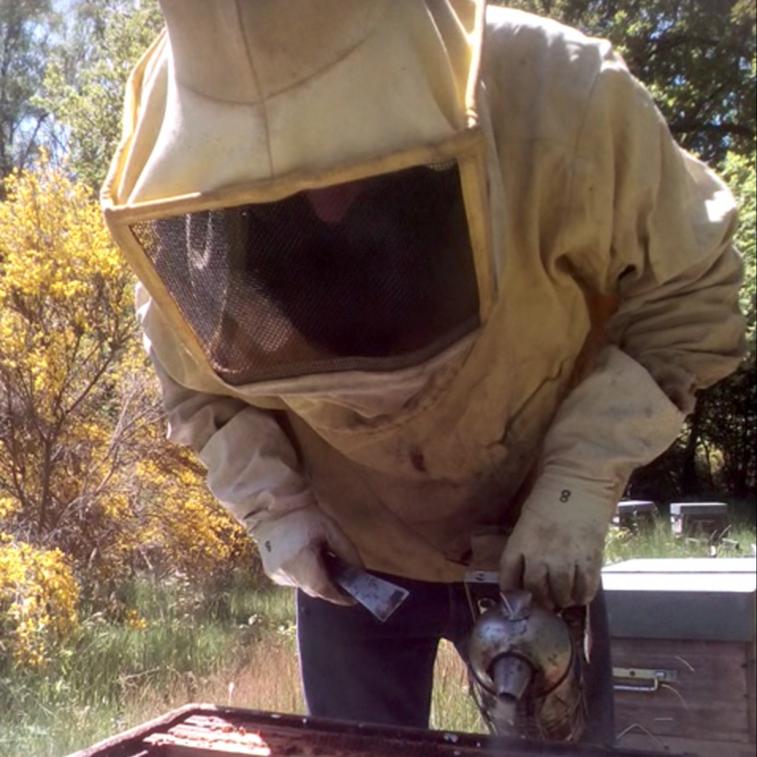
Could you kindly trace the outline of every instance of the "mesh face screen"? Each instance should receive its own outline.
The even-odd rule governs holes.
[[[416,364],[441,351],[478,325],[478,298],[476,278],[457,166],[444,170],[419,167],[335,187],[299,193],[279,201],[195,213],[133,224],[131,229],[201,343],[215,371],[228,383],[237,384],[343,370],[391,370]]]

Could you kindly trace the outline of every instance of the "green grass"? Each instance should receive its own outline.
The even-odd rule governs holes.
[[[443,640],[438,653],[434,673],[434,685],[430,723],[432,729],[480,733],[486,732],[486,727],[481,718],[472,698],[469,694],[469,689],[466,669],[454,646]]]
[[[122,588],[119,598],[137,611],[146,623],[145,628],[133,628],[124,623],[108,620],[99,612],[86,617],[79,631],[43,674],[10,669],[0,675],[0,755],[24,757],[57,757],[92,743],[165,710],[174,703],[201,699],[206,679],[233,665],[243,665],[250,647],[262,638],[291,632],[293,612],[290,591],[257,591],[239,581],[208,597],[179,583],[161,585],[141,580]],[[155,711],[145,714],[142,704],[147,699],[154,702]]]
[[[260,586],[245,577],[234,576],[219,586],[203,591],[180,578],[160,583],[141,579],[121,586],[115,599],[118,607],[133,608],[146,623],[143,629],[132,628],[115,612],[108,616],[83,607],[81,629],[43,675],[0,667],[0,753],[5,757],[59,757],[191,701],[204,701],[278,711],[302,712],[294,639],[294,613],[292,591]],[[465,669],[452,647],[443,643],[437,660],[432,709],[432,728],[480,732],[485,729],[468,694]],[[641,557],[703,557],[712,554],[708,543],[672,538],[668,525],[660,521],[653,530],[636,535],[615,531],[608,536],[607,563]],[[717,557],[749,556],[756,539],[753,524],[740,524],[727,533],[729,541],[717,548]]]
[[[659,517],[653,527],[638,534],[633,534],[624,529],[612,528],[608,537],[605,552],[605,563],[611,563],[638,558],[722,557],[752,557],[751,549],[756,537],[754,525],[744,522],[735,524],[726,532],[723,542],[710,544],[706,538],[686,538],[674,537],[667,522]]]

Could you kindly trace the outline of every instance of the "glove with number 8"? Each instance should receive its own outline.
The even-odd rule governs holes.
[[[601,487],[597,482],[571,481],[569,477],[550,471],[541,475],[526,502],[502,556],[500,571],[500,582],[503,589],[524,588],[532,593],[537,601],[548,609],[586,605],[598,591],[605,537],[612,514],[615,496],[614,489]]]
[[[594,371],[570,393],[561,406],[545,438],[539,465],[540,473],[522,508],[521,513],[501,558],[500,582],[503,589],[524,588],[532,592],[540,603],[549,608],[587,604],[599,588],[605,537],[618,500],[633,469],[654,459],[676,438],[684,417],[643,367],[618,348],[609,345],[600,356]]]

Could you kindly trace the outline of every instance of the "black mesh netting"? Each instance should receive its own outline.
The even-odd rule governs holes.
[[[341,370],[390,370],[418,363],[445,348],[478,325],[478,299],[475,273],[457,167],[444,170],[418,167],[324,190],[299,193],[279,201],[195,213],[134,224],[131,229],[202,344],[213,367],[225,381],[234,384]]]

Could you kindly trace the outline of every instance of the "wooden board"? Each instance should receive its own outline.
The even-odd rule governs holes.
[[[669,747],[673,740],[682,743],[724,742],[733,746],[753,744],[755,739],[753,717],[751,713],[754,687],[753,645],[746,643],[691,640],[635,639],[615,638],[612,642],[613,668],[649,669],[669,672],[674,680],[660,684],[656,691],[615,691],[616,733],[630,734],[640,738],[646,734],[648,748],[660,748],[660,742]],[[726,750],[719,753],[718,757],[735,754]]]
[[[737,744],[733,742],[729,742],[706,740],[697,740],[675,737],[654,738],[636,731],[627,733],[621,738],[619,743],[623,746],[640,750],[664,750],[669,756],[686,754],[698,757],[755,757],[755,748],[753,744]]]
[[[747,672],[749,729],[752,742],[757,742],[757,641],[753,641],[751,645],[747,645],[748,653],[748,657],[746,667]]]
[[[653,757],[637,750],[622,748],[610,750],[583,745],[553,744],[485,735],[380,726],[200,704],[186,706],[77,753],[71,757],[228,757],[264,757],[275,757],[432,757]]]

